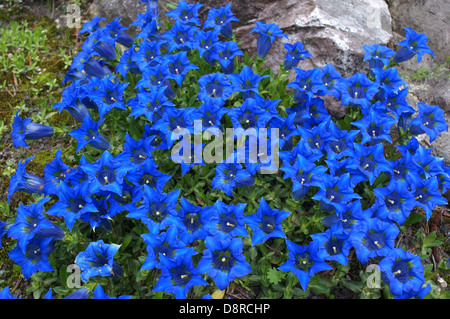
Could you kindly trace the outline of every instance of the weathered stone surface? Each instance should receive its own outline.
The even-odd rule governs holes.
[[[90,15],[93,16],[100,15],[110,21],[119,16],[121,17],[121,22],[123,26],[129,27],[130,23],[134,21],[139,13],[145,12],[145,4],[138,0],[94,0],[90,8]]]

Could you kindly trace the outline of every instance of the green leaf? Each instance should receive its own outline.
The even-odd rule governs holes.
[[[416,223],[423,219],[425,216],[425,215],[417,213],[412,213],[406,220],[403,225],[411,225]]]
[[[286,273],[278,270],[275,268],[273,267],[268,270],[267,275],[268,280],[273,284],[275,284],[275,285],[282,281],[282,279],[284,279],[286,275]]]

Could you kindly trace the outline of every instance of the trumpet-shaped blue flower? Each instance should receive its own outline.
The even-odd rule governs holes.
[[[418,104],[419,110],[419,114],[415,118],[411,120],[410,125],[411,130],[422,132],[426,133],[430,139],[430,143],[434,141],[441,133],[448,130],[448,126],[445,120],[444,111],[437,105],[429,105],[425,103],[419,102]]]
[[[395,55],[395,51],[385,46],[377,44],[367,45],[363,46],[364,52],[365,50],[365,55],[363,61],[369,61],[369,65],[370,69],[382,69],[390,64],[391,57]]]
[[[256,27],[251,30],[250,33],[254,32],[258,33],[257,44],[257,58],[264,59],[267,55],[274,42],[277,37],[284,37],[288,39],[287,35],[283,33],[279,26],[273,23],[268,24],[260,21],[256,21]]]
[[[348,239],[348,233],[346,233],[344,228],[342,224],[336,223],[330,228],[325,231],[326,232],[312,234],[311,237],[315,242],[319,243],[319,248],[317,254],[320,258],[330,261],[335,261],[343,265],[347,265],[349,252],[352,246]]]
[[[255,182],[255,180],[251,174],[239,163],[222,163],[217,165],[215,171],[215,175],[212,181],[212,185],[213,189],[219,189],[229,196],[233,196],[233,192],[234,188],[245,187],[252,186]]]
[[[94,121],[91,117],[86,117],[82,123],[80,127],[70,132],[69,135],[77,139],[77,153],[86,146],[89,145],[101,151],[107,150],[111,148],[111,145],[107,139],[103,135],[99,133],[99,126],[103,123],[105,119],[101,119],[98,121]]]
[[[169,193],[163,193],[159,190],[154,189],[144,184],[144,189],[143,198],[141,204],[128,213],[127,217],[141,220],[145,224],[156,224],[160,229],[164,229],[168,224],[168,216],[170,215],[177,216],[177,211],[176,207],[178,198],[180,194],[180,188]]]
[[[121,196],[122,192],[122,186],[123,180],[126,174],[132,167],[128,164],[123,164],[114,159],[109,151],[105,151],[99,159],[94,163],[81,166],[81,167],[87,175],[89,179],[89,191],[92,195],[100,192],[100,191],[116,193]]]
[[[361,144],[369,143],[374,144],[378,143],[384,140],[392,143],[392,139],[390,135],[392,125],[398,122],[395,118],[384,113],[381,113],[370,109],[367,114],[360,120],[352,122],[352,126],[353,125],[359,128],[362,136]]]
[[[165,108],[170,108],[175,106],[175,104],[167,98],[165,91],[166,91],[166,86],[151,86],[149,90],[143,90],[137,93],[136,97],[134,99],[130,100],[128,104],[132,107],[132,112],[131,110],[130,116],[134,116],[136,118],[142,115],[145,116],[152,124],[154,121],[154,114],[160,112],[164,112]]]
[[[88,282],[89,278],[98,276],[107,277],[119,277],[123,275],[123,268],[113,259],[119,249],[120,245],[104,243],[102,239],[95,242],[91,242],[87,247],[86,250],[79,253],[75,259],[75,263],[81,268],[81,278],[84,282]]]
[[[99,211],[89,196],[87,183],[82,184],[72,187],[64,182],[61,182],[57,195],[59,200],[48,209],[47,214],[59,217],[63,217],[67,227],[71,230],[77,220],[87,213],[94,213]]]
[[[16,169],[15,173],[11,178],[9,184],[8,194],[7,196],[8,202],[13,194],[17,191],[21,191],[30,194],[36,194],[40,195],[43,194],[45,184],[44,179],[34,174],[27,171],[26,166],[28,162],[32,160],[34,156],[28,158],[24,161],[19,162]]]
[[[184,242],[188,244],[192,243],[197,240],[205,239],[209,234],[205,227],[209,222],[211,218],[212,211],[212,207],[208,206],[203,207],[195,205],[191,203],[186,199],[183,196],[180,200],[181,207],[178,211],[177,216],[169,216],[170,222],[168,222],[178,227],[180,239]]]
[[[371,258],[387,256],[394,247],[396,238],[399,233],[399,229],[392,221],[385,221],[375,217],[366,217],[353,226],[349,234],[349,240],[355,249],[357,258],[363,265]]]
[[[199,100],[212,107],[213,107],[213,110],[218,110],[224,105],[226,100],[234,93],[234,87],[233,87],[225,74],[217,72],[217,73],[206,74],[200,77],[198,81],[199,87],[200,87],[198,95]]]
[[[168,41],[168,48],[169,54],[176,50],[185,51],[189,51],[195,48],[197,43],[195,38],[195,34],[198,28],[189,24],[184,23],[178,20],[171,28],[162,35],[162,38]]]
[[[140,270],[155,269],[160,269],[163,267],[160,256],[164,256],[168,258],[172,258],[175,256],[184,252],[188,249],[187,244],[180,239],[178,228],[171,224],[166,230],[160,231],[158,224],[148,224],[149,232],[141,235],[146,245],[147,254],[144,262]]]
[[[29,146],[26,140],[35,140],[46,137],[52,136],[54,133],[54,128],[50,126],[32,122],[32,119],[22,119],[18,114],[19,110],[17,112],[12,125],[12,131],[11,136],[13,140],[13,144],[15,148],[23,147],[27,147]]]
[[[429,54],[435,57],[434,52],[430,48],[427,43],[428,37],[424,34],[416,32],[410,28],[404,27],[406,34],[406,39],[397,44],[401,47],[393,57],[393,61],[396,63],[400,63],[411,59],[415,56],[417,56],[418,63],[420,63],[422,58],[425,54]]]
[[[312,276],[316,273],[316,272],[333,269],[317,254],[319,249],[318,243],[314,241],[307,245],[299,245],[289,240],[286,240],[286,244],[288,251],[288,260],[277,268],[288,273],[290,270],[299,279],[302,289],[306,290]]]
[[[197,265],[197,269],[200,273],[209,275],[220,290],[224,289],[236,278],[245,276],[251,272],[251,267],[249,263],[245,261],[245,257],[243,253],[243,241],[239,238],[235,238],[228,240],[218,239],[209,235],[205,240],[205,249],[202,257]]]
[[[208,12],[207,18],[203,25],[203,29],[213,28],[218,31],[224,36],[229,39],[233,37],[233,32],[231,22],[235,21],[239,21],[234,15],[231,10],[231,4],[226,4],[218,8],[211,8]]]
[[[157,283],[153,289],[153,291],[164,291],[168,293],[172,293],[176,299],[186,299],[189,291],[192,287],[202,285],[208,285],[207,281],[203,279],[200,272],[194,267],[192,256],[198,254],[192,247],[181,254],[176,254],[173,258],[169,258],[165,255],[161,255],[161,275]]]
[[[384,187],[378,187],[373,190],[376,197],[375,204],[377,208],[375,216],[383,220],[387,219],[395,222],[400,225],[401,225],[405,222],[415,205],[415,202],[406,182],[400,180],[396,180]]]
[[[259,207],[255,213],[244,217],[245,223],[251,228],[253,232],[252,241],[252,245],[260,244],[270,238],[286,238],[281,222],[291,214],[290,212],[276,209],[272,209],[268,204],[262,196],[259,205]]]
[[[176,8],[166,13],[167,16],[172,18],[178,21],[191,25],[200,25],[200,21],[198,18],[198,13],[199,9],[205,5],[199,4],[190,4],[183,0],[178,2],[178,3]]]
[[[171,74],[168,78],[173,79],[181,87],[187,73],[191,70],[199,69],[198,67],[190,62],[187,56],[187,51],[182,51],[177,53],[164,56],[167,60],[169,69]]]
[[[319,187],[323,187],[323,175],[327,169],[325,166],[317,165],[312,160],[308,159],[301,154],[298,154],[293,164],[291,165],[285,165],[279,169],[284,172],[284,179],[290,178],[292,182],[292,195],[295,200],[300,200],[306,195],[309,190],[311,186]]]
[[[419,296],[421,290],[425,282],[424,271],[424,267],[422,264],[420,256],[416,256],[412,253],[404,250],[401,248],[395,248],[385,257],[378,263],[381,273],[381,277],[385,283],[389,284],[390,291],[395,297],[397,299],[409,299],[413,297]]]
[[[255,97],[255,95],[259,93],[258,89],[259,83],[264,78],[268,77],[268,75],[261,76],[253,71],[249,66],[244,66],[239,74],[228,74],[227,76],[228,78],[234,86],[237,91],[241,92],[241,96],[245,99],[249,97]]]
[[[48,272],[56,271],[51,265],[48,259],[53,250],[52,243],[52,237],[39,238],[35,237],[28,241],[23,251],[19,246],[15,248],[9,252],[9,258],[21,267],[22,273],[26,279],[30,279],[33,274],[39,271]]]
[[[99,87],[95,91],[91,93],[91,99],[97,104],[100,117],[104,117],[111,109],[116,108],[126,110],[126,107],[123,98],[124,90],[129,84],[125,82],[122,83],[118,82],[116,77],[112,76],[108,76],[101,79]]]
[[[245,203],[231,204],[228,205],[223,202],[219,200],[214,203],[213,207],[213,211],[210,218],[209,222],[205,225],[205,229],[214,237],[220,237],[227,240],[238,236],[244,237],[248,237],[248,233],[246,227],[245,228],[244,212],[246,205]]]
[[[362,73],[358,73],[348,78],[342,78],[339,82],[338,86],[342,97],[341,104],[346,105],[352,104],[360,106],[364,110],[362,111],[369,109],[371,100],[379,90],[379,85],[369,79],[366,74]]]
[[[413,191],[413,195],[416,205],[421,207],[425,210],[426,214],[427,220],[431,217],[433,211],[437,205],[446,205],[448,201],[444,198],[439,190],[439,185],[438,180],[436,176],[424,179],[418,179],[414,187]]]
[[[126,295],[117,297],[107,295],[99,284],[98,283],[94,291],[93,292],[93,298],[91,299],[129,299],[133,296],[130,295]]]
[[[304,60],[309,57],[312,57],[308,50],[304,49],[304,46],[302,42],[299,41],[294,44],[286,43],[284,43],[284,46],[287,51],[287,52],[283,65],[283,67],[287,70],[291,69],[297,66],[300,61]]]

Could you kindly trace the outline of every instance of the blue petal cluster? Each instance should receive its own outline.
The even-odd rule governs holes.
[[[278,270],[295,273],[304,291],[316,272],[332,269],[334,261],[346,266],[353,249],[359,262],[378,261],[386,282],[397,299],[423,296],[424,277],[421,259],[394,246],[400,227],[406,221],[415,207],[423,207],[428,220],[436,206],[446,204],[441,193],[449,189],[450,171],[443,163],[417,142],[415,135],[427,134],[431,141],[448,128],[444,121],[443,111],[437,106],[419,103],[417,112],[404,100],[408,90],[393,64],[431,52],[425,43],[427,38],[407,28],[407,39],[398,44],[403,47],[397,52],[379,45],[364,46],[371,73],[358,73],[346,78],[332,65],[306,70],[298,68],[299,61],[311,56],[301,43],[285,44],[284,72],[292,71],[295,79],[286,86],[293,91],[290,102],[271,98],[265,89],[267,75],[261,75],[249,66],[236,68],[239,57],[243,55],[233,37],[232,22],[236,20],[229,5],[210,10],[202,28],[199,18],[200,5],[180,1],[175,9],[166,14],[176,21],[163,33],[158,21],[157,1],[146,0],[147,10],[131,25],[139,27],[138,36],[131,38],[118,18],[101,27],[102,17],[96,17],[80,30],[85,40],[65,79],[66,85],[61,102],[53,106],[60,111],[67,110],[80,125],[69,134],[76,140],[76,152],[96,150],[98,157],[80,155],[79,166],[70,167],[63,163],[60,150],[46,167],[42,178],[25,170],[30,158],[19,164],[10,182],[8,200],[17,191],[46,196],[38,204],[20,207],[14,225],[0,224],[0,234],[17,239],[17,246],[9,256],[21,266],[26,277],[37,271],[53,271],[48,258],[58,241],[64,237],[64,232],[43,214],[42,207],[52,198],[53,202],[45,214],[63,219],[70,232],[76,223],[87,223],[93,230],[112,231],[115,216],[124,211],[128,219],[141,221],[149,232],[141,235],[147,247],[147,254],[141,270],[158,269],[162,274],[153,290],[171,293],[177,298],[186,298],[192,286],[209,285],[205,275],[222,291],[236,278],[248,275],[252,270],[243,251],[245,237],[257,246],[272,238],[283,238],[288,252]],[[251,152],[234,151],[228,158],[242,160],[219,163],[214,168],[210,188],[218,200],[212,205],[197,204],[188,200],[176,183],[173,171],[169,174],[159,156],[173,147],[173,131],[195,134],[195,120],[201,120],[205,127],[219,131],[227,125],[243,130],[250,128],[279,128],[281,178],[290,188],[291,198],[301,206],[309,199],[326,217],[321,220],[326,231],[311,234],[309,243],[299,243],[286,239],[285,221],[295,213],[272,207],[271,202],[260,196],[258,206],[247,210],[247,203],[230,203],[241,189],[259,186],[258,178],[264,165],[250,161]],[[84,283],[97,276],[120,277],[124,271],[115,259],[121,246],[99,240],[90,243],[74,260],[81,268]],[[265,59],[275,39],[288,36],[274,23],[256,22],[257,58]],[[15,145],[26,146],[24,141],[50,135],[51,129],[35,125],[16,117],[13,134]],[[336,98],[342,105],[358,110],[360,115],[345,127],[330,115],[324,105],[327,95]],[[122,137],[115,136],[105,125],[110,118],[124,118],[130,130]],[[182,177],[196,165],[206,165],[202,160],[179,164]],[[402,144],[397,146],[389,134],[397,124]],[[184,85],[187,79],[196,76],[195,91],[188,93]],[[373,202],[367,203],[361,185],[373,191]],[[180,104],[177,94],[192,94],[190,102]],[[94,297],[110,299],[98,285]],[[394,151],[401,155],[396,161],[388,158],[386,150]],[[200,241],[204,248],[200,256],[193,246]],[[72,298],[88,298],[85,289]],[[191,62],[196,55],[201,58],[201,66]],[[0,296],[9,297],[8,291],[1,291]],[[265,136],[270,143],[276,136]]]

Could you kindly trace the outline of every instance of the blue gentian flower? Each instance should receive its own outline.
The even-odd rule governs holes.
[[[218,8],[211,8],[208,12],[207,18],[203,25],[203,29],[213,28],[218,31],[224,36],[229,39],[233,37],[233,32],[231,22],[235,21],[239,21],[234,15],[231,10],[231,4],[227,4]]]
[[[85,299],[89,299],[90,295],[90,292],[88,288],[83,287],[76,290],[76,291],[70,294],[63,298],[64,299],[73,299],[78,300],[78,299],[82,300]]]
[[[258,128],[265,128],[269,120],[274,116],[268,112],[260,106],[259,101],[255,98],[248,98],[239,106],[228,110],[227,115],[230,119],[234,129],[234,133],[237,138],[241,137],[244,130],[250,130]],[[246,132],[249,134],[254,134],[251,132]],[[255,132],[256,135],[256,129]]]
[[[147,254],[144,262],[140,270],[155,269],[161,269],[162,267],[160,256],[165,256],[168,258],[172,258],[177,255],[182,253],[189,248],[180,238],[178,228],[171,224],[166,230],[160,232],[159,225],[155,224],[148,224],[149,232],[141,235],[146,245]]]
[[[18,115],[19,111],[17,111],[12,126],[12,131],[11,135],[13,140],[13,144],[15,148],[24,147],[28,147],[26,140],[35,140],[46,137],[52,136],[54,133],[54,128],[50,126],[45,125],[33,122],[32,123],[32,119],[23,119]]]
[[[376,197],[375,204],[377,208],[375,216],[383,220],[387,219],[395,222],[400,225],[404,223],[415,206],[415,200],[413,199],[413,195],[410,191],[407,183],[400,180],[395,180],[384,187],[378,187],[373,190]]]
[[[393,61],[396,63],[400,63],[411,59],[417,55],[418,64],[420,63],[423,56],[428,53],[434,57],[434,52],[430,48],[427,43],[428,37],[424,34],[416,32],[410,28],[404,27],[406,34],[406,39],[397,44],[401,47],[393,57]]]
[[[85,105],[81,102],[79,98],[81,94],[81,89],[78,84],[77,86],[74,82],[73,84],[65,88],[63,92],[63,96],[61,102],[56,103],[51,109],[58,109],[60,114],[63,110],[67,110],[77,121],[82,122],[86,117],[90,117],[91,115],[89,111]]]
[[[161,48],[163,44],[163,41],[151,41],[146,39],[140,43],[137,48],[135,47],[131,57],[132,61],[137,64],[142,73],[146,68],[154,66],[161,62],[162,57],[161,54]]]
[[[211,218],[212,211],[212,207],[207,206],[201,207],[193,204],[183,197],[181,197],[180,202],[181,207],[178,212],[177,216],[169,216],[170,223],[178,227],[180,239],[187,244],[191,244],[196,240],[201,240],[206,238],[209,234],[205,227],[208,223]]]
[[[448,126],[445,120],[444,111],[437,105],[429,105],[425,103],[419,102],[418,105],[419,110],[419,114],[415,118],[411,120],[410,125],[410,130],[413,131],[423,132],[427,134],[430,139],[430,143],[436,140],[437,136],[443,132],[448,130]]]
[[[107,277],[119,277],[123,275],[123,268],[113,259],[120,247],[120,245],[104,243],[102,239],[89,244],[85,251],[80,252],[75,259],[75,263],[81,268],[81,278],[84,282],[88,282],[89,278],[98,276]]]
[[[213,211],[210,218],[209,222],[205,225],[205,229],[214,237],[220,237],[226,240],[239,236],[244,237],[248,237],[248,233],[246,227],[245,228],[244,212],[246,205],[245,203],[231,204],[228,205],[223,202],[219,200],[214,203],[213,207]]]
[[[267,56],[268,52],[272,46],[273,43],[277,37],[284,37],[288,39],[287,35],[283,33],[279,26],[273,23],[268,24],[260,21],[256,21],[256,27],[251,30],[250,33],[254,32],[258,33],[257,44],[257,58],[263,59]]]
[[[177,211],[176,207],[178,198],[180,194],[180,188],[169,193],[163,193],[159,190],[149,187],[151,186],[144,185],[144,189],[142,203],[128,213],[127,217],[141,220],[145,224],[157,224],[160,229],[164,229],[168,224],[167,219],[169,215],[177,216]]]
[[[348,264],[348,260],[349,252],[352,247],[351,243],[348,240],[348,233],[346,233],[342,223],[336,223],[330,228],[325,231],[326,232],[312,234],[311,237],[314,241],[319,243],[319,248],[317,254],[322,259],[329,261],[335,261],[339,263],[344,266]]]
[[[108,68],[103,62],[104,61],[100,61],[93,57],[89,57],[84,63],[81,67],[82,67],[81,70],[83,70],[89,75],[93,77],[99,78],[103,78],[111,74],[111,72]]]
[[[395,51],[385,46],[377,44],[367,45],[363,46],[364,52],[365,50],[365,55],[363,61],[369,61],[369,65],[370,69],[382,69],[388,66],[391,60],[391,57],[395,55]]]
[[[120,109],[125,110],[127,109],[123,99],[124,90],[128,85],[130,83],[122,82],[118,82],[116,77],[112,76],[107,76],[101,79],[99,87],[95,91],[91,93],[91,99],[97,104],[100,117],[103,118],[111,109],[116,108]]]
[[[199,69],[198,67],[190,62],[187,56],[187,51],[182,51],[177,53],[173,54],[166,55],[165,57],[167,60],[169,69],[171,74],[168,78],[173,79],[181,87],[187,73],[191,70]]]
[[[202,285],[208,285],[209,283],[202,277],[200,272],[194,266],[192,256],[198,254],[192,247],[181,254],[176,254],[172,259],[162,254],[160,255],[161,263],[161,275],[159,278],[157,283],[153,289],[153,291],[164,291],[167,293],[172,293],[176,299],[186,299],[189,291],[192,287]]]
[[[305,70],[297,68],[294,68],[296,75],[296,79],[292,82],[287,85],[287,87],[292,87],[295,91],[294,95],[306,95],[310,99],[314,97],[317,93],[325,90],[326,88],[323,83],[322,78],[322,72],[320,68],[316,68],[309,70]]]
[[[148,138],[143,138],[136,140],[131,137],[127,131],[125,137],[125,141],[123,145],[123,151],[115,156],[115,160],[122,163],[131,162],[134,168],[140,168],[143,163],[148,160],[153,161],[153,157],[152,153],[153,149]]]
[[[283,67],[287,70],[291,69],[297,66],[300,61],[304,60],[308,57],[312,57],[308,50],[304,49],[303,43],[299,41],[294,44],[286,43],[284,43],[284,48],[288,51],[285,58],[283,65]]]
[[[125,31],[129,29],[121,25],[120,21],[121,17],[119,16],[110,21],[105,27],[100,30],[102,33],[102,38],[112,43],[118,43],[126,47],[131,47],[133,44],[133,40]]]
[[[79,30],[78,34],[81,35],[86,33],[91,34],[99,28],[99,26],[100,22],[106,20],[106,18],[102,17],[99,15],[96,16],[87,22],[83,24],[82,28]]]
[[[89,191],[91,194],[95,194],[101,191],[115,193],[121,196],[122,192],[122,186],[123,180],[128,171],[131,170],[132,166],[128,164],[123,164],[114,159],[109,151],[104,151],[99,159],[94,163],[81,166],[81,167],[87,175],[89,179]]]
[[[234,73],[235,65],[234,61],[236,56],[243,56],[244,54],[240,49],[235,41],[227,41],[225,42],[220,42],[216,43],[210,52],[209,59],[213,60],[217,60],[221,66],[222,70],[225,74],[229,74]]]
[[[378,143],[374,145],[370,146],[364,146],[360,144],[356,143],[354,145],[355,149],[355,153],[354,158],[358,167],[359,174],[363,174],[369,181],[371,186],[375,180],[381,173],[386,172],[389,174],[391,169],[384,155],[384,149],[382,143]]]
[[[215,29],[207,31],[202,30],[198,30],[195,35],[198,44],[197,44],[196,48],[199,52],[200,56],[204,58],[204,57],[208,58],[209,55],[213,46],[217,44],[219,42],[219,38],[220,30],[218,29]]]
[[[408,93],[408,87],[407,87],[396,92],[391,88],[386,86],[382,88],[384,94],[381,100],[382,105],[387,107],[387,108],[400,122],[400,118],[407,112],[415,112],[415,110],[410,106],[406,100],[406,97]],[[376,107],[376,106],[377,101],[372,107]]]
[[[159,15],[158,0],[141,0],[141,2],[145,4],[147,9],[146,13],[149,15],[149,19],[146,22],[157,20]],[[143,27],[146,26],[144,25],[146,24],[142,25],[139,26]]]
[[[72,230],[75,223],[83,215],[87,213],[94,213],[99,211],[92,201],[88,192],[88,184],[86,183],[71,187],[64,182],[61,182],[57,195],[59,200],[47,210],[47,214],[59,217],[63,217],[66,224],[70,231]]]
[[[168,48],[169,54],[176,50],[185,51],[189,51],[195,48],[196,44],[195,34],[198,28],[189,24],[184,23],[180,21],[176,21],[174,25],[167,31],[162,35],[162,38],[168,41]]]
[[[130,115],[136,118],[143,115],[152,123],[154,122],[154,114],[159,112],[163,112],[167,108],[173,107],[176,105],[167,98],[165,91],[167,90],[165,86],[157,87],[159,86],[151,86],[150,90],[143,90],[137,93],[136,97],[128,102],[128,103],[132,108]]]
[[[381,88],[380,93],[383,94],[386,87],[388,87],[395,92],[398,92],[399,88],[405,85],[407,85],[407,82],[402,79],[398,74],[398,69],[396,68],[390,67],[392,68],[384,69],[377,69],[373,70],[373,76],[374,74],[376,80],[379,84]]]
[[[179,22],[185,23],[191,25],[195,25],[200,26],[200,21],[198,18],[198,13],[199,9],[205,5],[199,4],[190,4],[183,0],[178,2],[178,3],[176,8],[166,13],[167,16],[172,18]]]
[[[77,170],[72,170],[69,166],[62,161],[61,156],[62,151],[59,149],[55,154],[55,158],[50,162],[45,165],[44,172],[44,178],[45,184],[44,189],[44,193],[50,195],[57,194],[60,182],[64,181],[69,179],[71,175],[75,174]]]
[[[1,290],[0,291],[0,299],[17,299],[10,291],[9,285]]]
[[[398,122],[395,118],[385,113],[381,113],[370,109],[367,114],[360,120],[352,122],[352,126],[353,125],[359,128],[362,136],[361,144],[369,143],[374,144],[378,143],[384,140],[392,144],[391,131],[391,127]]]
[[[212,181],[212,185],[213,189],[219,189],[229,196],[233,196],[233,192],[234,188],[245,187],[252,186],[255,182],[255,180],[251,174],[239,163],[222,163],[217,165],[215,171],[215,175]]]
[[[26,168],[27,163],[32,160],[34,156],[28,157],[25,161],[18,162],[17,168],[14,175],[10,179],[8,193],[7,198],[8,202],[13,194],[17,191],[21,191],[30,194],[36,194],[40,195],[43,194],[45,184],[44,179],[34,174],[27,171]]]
[[[206,74],[200,77],[198,81],[199,87],[200,87],[198,95],[199,100],[212,107],[213,107],[213,110],[217,110],[223,106],[228,99],[234,92],[234,87],[233,87],[225,74],[219,72],[215,72],[217,73]]]
[[[353,226],[349,234],[348,240],[350,241],[355,249],[357,258],[360,263],[365,264],[370,258],[381,257],[388,255],[395,245],[395,240],[399,233],[399,229],[393,222],[382,220],[376,217],[366,217]]]
[[[249,263],[245,261],[245,257],[243,253],[243,243],[241,239],[237,237],[229,240],[218,239],[209,235],[205,240],[205,245],[206,249],[203,251],[203,255],[197,266],[198,273],[207,274],[211,277],[217,287],[221,290],[225,289],[234,279],[245,276],[251,272],[251,267]]]
[[[316,165],[312,160],[308,159],[301,154],[298,154],[297,157],[292,165],[285,165],[279,169],[284,172],[284,179],[290,178],[292,182],[292,195],[295,200],[300,200],[306,195],[309,190],[311,186],[319,187],[323,187],[323,174],[326,172],[327,168],[321,165]]]
[[[378,264],[382,273],[381,277],[385,283],[389,284],[390,291],[395,297],[397,299],[409,299],[418,295],[425,281],[424,272],[424,267],[422,264],[420,256],[416,256],[412,253],[401,248],[395,248],[385,257]]]
[[[339,81],[342,77],[341,75],[333,65],[328,64],[321,68],[320,67],[321,73],[320,77],[323,85],[317,92],[317,94],[322,96],[325,95],[333,96],[337,99],[341,99],[341,93],[339,92],[338,85]]]
[[[129,295],[126,295],[117,297],[113,297],[106,294],[100,284],[97,284],[97,285],[94,291],[93,292],[93,298],[91,299],[129,299],[133,296]]]
[[[109,42],[105,41],[98,41],[93,48],[93,53],[90,55],[93,56],[99,55],[99,56],[108,60],[112,60],[116,59],[117,55],[115,51],[115,47],[112,46]]]
[[[343,78],[338,82],[339,90],[342,96],[341,105],[347,105],[351,104],[360,106],[363,110],[367,110],[370,106],[370,102],[379,89],[379,85],[369,79],[366,74],[362,73],[358,73],[348,78]]]
[[[253,71],[250,67],[244,66],[239,74],[228,74],[227,76],[228,78],[234,86],[236,91],[241,92],[241,96],[245,99],[249,97],[255,97],[259,92],[258,90],[259,82],[263,79],[269,76],[267,75],[261,76]]]
[[[329,160],[339,160],[345,157],[354,155],[354,148],[355,138],[361,133],[357,130],[352,130],[348,131],[339,129],[335,125],[331,124],[331,128],[333,132],[332,135],[337,139],[332,141],[325,146],[326,153]]]
[[[116,64],[115,69],[115,73],[119,74],[125,79],[129,79],[128,77],[128,73],[138,74],[142,73],[140,69],[138,64],[134,61],[134,57],[133,59],[135,53],[133,49],[126,49],[120,57],[119,62]]]
[[[53,239],[52,237],[43,237],[45,238],[32,237],[27,243],[23,251],[20,247],[16,247],[8,253],[9,258],[21,267],[23,276],[28,279],[36,272],[40,271],[47,272],[51,272],[55,270],[51,265],[48,259],[49,255],[53,252],[53,247],[52,243]]]
[[[333,176],[326,174],[322,174],[323,181],[322,186],[318,191],[312,198],[313,199],[318,200],[339,210],[343,210],[348,202],[354,199],[359,199],[361,198],[354,190],[350,182],[350,173],[345,173],[339,177]]]
[[[306,290],[312,276],[317,272],[332,269],[317,253],[319,249],[317,242],[312,242],[306,246],[299,245],[289,240],[286,240],[286,244],[288,251],[288,260],[278,267],[278,269],[287,272],[291,271],[299,279],[302,289]]]
[[[90,145],[98,150],[103,151],[110,149],[111,145],[107,139],[103,135],[99,133],[99,128],[105,119],[101,119],[98,121],[94,121],[91,117],[86,117],[82,123],[80,127],[69,133],[69,135],[77,139],[77,152],[78,152],[87,145]]]
[[[255,214],[247,215],[244,218],[245,223],[251,228],[253,232],[252,241],[252,246],[262,243],[270,238],[286,238],[281,222],[291,214],[290,212],[276,209],[272,209],[268,204],[262,196],[260,201],[259,206]]]
[[[421,207],[425,210],[426,214],[427,220],[431,217],[433,211],[437,205],[446,205],[448,201],[444,198],[439,190],[439,186],[438,180],[436,176],[423,179],[418,179],[413,187],[413,195],[416,205]]]
[[[34,238],[40,239],[50,237],[51,239],[49,245],[53,241],[61,240],[64,236],[64,232],[55,224],[46,218],[43,212],[43,205],[48,202],[51,198],[43,198],[37,202],[26,206],[21,204],[17,210],[17,214],[15,222],[8,228],[8,236],[17,239],[18,247],[23,251],[21,252],[26,253],[26,248],[30,241]]]

